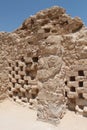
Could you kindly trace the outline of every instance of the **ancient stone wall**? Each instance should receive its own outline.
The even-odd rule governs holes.
[[[68,106],[70,110],[73,110],[79,112],[79,113],[85,115],[83,116],[87,116],[87,111],[84,109],[87,109],[87,62],[86,64],[87,60],[85,60],[85,62],[82,60],[81,60],[77,62],[79,63],[75,65],[72,65],[71,68],[73,68],[67,71],[66,72],[66,79],[65,83],[66,85],[65,90],[66,96],[68,99]]]
[[[66,14],[64,9],[59,7],[52,7],[52,8],[41,11],[35,15],[29,18],[24,21],[20,28],[11,33],[0,33],[0,40],[1,38],[0,45],[0,91],[1,89],[3,94],[5,90],[8,96],[15,101],[26,104],[31,107],[37,108],[37,113],[38,119],[54,123],[58,123],[60,118],[62,118],[65,112],[66,104],[67,102],[69,109],[77,110],[79,106],[84,116],[86,113],[86,74],[86,62],[82,62],[87,59],[87,44],[86,39],[87,35],[87,31],[82,22],[80,18],[72,18]]]
[[[64,60],[66,65],[65,68],[66,72],[65,81],[65,96],[67,97],[68,101],[68,106],[70,110],[72,110],[76,111],[81,114],[85,116],[87,116],[87,96],[86,98],[87,90],[86,82],[87,78],[87,55],[86,55],[87,42],[83,40],[85,36],[85,34],[87,31],[85,28],[84,32],[82,31],[78,33],[77,32],[78,39],[75,35],[77,34],[71,36],[69,35],[65,36],[64,40],[65,39],[66,39],[66,45],[64,41],[63,45],[64,47],[65,52],[64,50],[63,60]]]
[[[15,62],[9,61],[9,69],[8,67],[9,73],[9,82],[8,87],[9,85],[8,89],[9,93],[8,91],[10,97],[14,99],[14,101],[20,102],[21,101],[25,103],[28,103],[30,105],[37,105],[37,101],[36,98],[39,91],[38,87],[37,86],[37,81],[36,77],[37,73],[38,57],[28,58],[30,57],[21,57],[21,59],[19,60],[13,61]],[[35,104],[32,103],[35,102]]]
[[[39,45],[41,52],[43,56],[39,59],[37,76],[41,87],[41,89],[38,96],[38,112],[37,114],[39,119],[43,120],[47,120],[47,121],[56,123],[58,122],[60,118],[62,118],[65,111],[64,98],[64,93],[63,89],[64,85],[64,69],[63,71],[64,64],[62,60],[62,49],[61,44],[62,38],[61,36],[57,36],[51,35],[53,36],[49,36],[46,40],[44,40],[45,45],[46,44],[48,45],[44,46],[44,49],[42,45]]]

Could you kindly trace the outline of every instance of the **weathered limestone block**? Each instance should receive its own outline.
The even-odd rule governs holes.
[[[58,124],[59,123],[59,119],[60,119],[64,116],[65,110],[65,105],[62,104],[62,102],[58,102],[57,105],[55,102],[51,102],[51,100],[50,100],[46,102],[46,100],[44,103],[44,100],[37,101],[39,102],[39,103],[37,115],[40,120],[47,121],[54,124]]]
[[[80,88],[76,88],[77,93],[84,93],[85,91],[84,87],[78,87]]]
[[[37,97],[39,90],[39,88],[35,85],[33,85],[30,90],[29,93],[30,94],[32,99],[35,99]]]
[[[30,77],[25,75],[24,78],[24,80],[28,80],[26,81],[30,80]]]
[[[16,79],[12,78],[11,81],[12,83],[16,83]]]
[[[22,99],[21,97],[22,102],[27,103],[28,102],[27,98],[22,97]]]
[[[23,94],[24,93],[27,91],[25,89],[21,87],[20,90]]]
[[[19,75],[15,75],[15,79],[20,79],[22,77]]]
[[[82,115],[83,115],[83,110],[78,107],[80,106],[76,105],[75,109],[77,113],[78,113]]]
[[[85,108],[84,106],[83,112],[83,116],[87,117],[87,105]]]
[[[18,61],[18,63],[20,67],[25,66],[25,63],[20,61],[19,63]]]
[[[87,106],[87,99],[83,99],[85,98],[81,99],[76,99],[76,101],[77,105],[86,106]]]
[[[31,85],[25,85],[24,83],[24,89],[26,90],[30,90],[31,89]]]
[[[76,17],[69,23],[70,27],[69,25],[69,30],[72,30],[72,32],[75,32],[81,29],[83,25],[82,20],[80,18]]]
[[[44,58],[40,58],[38,62],[38,69],[48,69],[48,62],[46,57],[42,57]]]
[[[84,87],[87,88],[87,81],[84,81]]]
[[[74,81],[74,82],[69,81],[68,83],[68,87],[70,87],[74,86],[76,89],[79,85],[78,84],[78,81]]]
[[[86,76],[77,76],[76,79],[78,81],[85,81],[86,80]]]
[[[25,77],[25,71],[19,71],[19,75],[24,75]]]
[[[83,97],[87,100],[87,91],[86,93],[84,89]]]
[[[12,87],[14,85],[10,82],[9,81],[8,87]]]
[[[29,101],[30,105],[29,108],[37,108],[37,103],[38,105],[37,99],[30,99]]]
[[[60,58],[56,56],[52,56],[48,58],[48,60],[47,64],[46,69],[42,69],[38,71],[37,72],[37,78],[40,80],[47,80],[52,77],[54,77],[58,72],[59,74],[59,72],[61,68],[62,63],[61,62],[61,58]],[[44,61],[42,61],[43,63],[42,62],[43,65],[42,66],[44,66]],[[54,67],[52,64],[53,61]],[[43,68],[44,68],[45,67],[43,67]]]
[[[74,98],[68,98],[67,105],[68,103],[68,109],[74,111],[75,111],[76,107],[76,99]]]
[[[69,71],[67,71],[66,76],[68,76],[68,78],[70,78],[70,76],[78,76],[78,72],[76,71],[75,72],[71,70],[71,71],[69,70]],[[73,68],[72,68],[73,69]],[[69,79],[70,80],[70,79]]]
[[[20,70],[19,67],[15,67],[15,71],[19,71]]]
[[[21,87],[21,85],[17,83],[15,85],[15,89],[18,89],[18,91]]]
[[[12,91],[8,91],[8,94],[11,98],[13,96],[13,92]]]
[[[56,102],[58,99],[63,100],[63,96],[60,92],[59,94],[50,92],[45,90],[46,89],[43,90],[39,93],[38,98],[45,101],[47,100],[48,101]],[[52,98],[53,97],[55,98]]]
[[[24,84],[24,80],[20,79],[19,78],[19,83],[22,84]]]
[[[37,73],[37,77],[40,81],[44,81],[48,79],[49,77],[50,79],[51,73],[52,72],[45,70],[47,69],[42,69],[44,70],[39,70]]]
[[[77,98],[78,96],[77,92],[68,92],[68,98],[72,98],[70,99],[74,98]]]

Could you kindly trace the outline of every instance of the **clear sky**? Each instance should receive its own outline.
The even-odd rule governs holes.
[[[87,26],[87,0],[0,0],[0,31],[5,31],[10,32],[14,30],[20,26],[26,18],[27,18],[31,15],[32,15],[41,10],[57,5],[62,7],[66,9],[66,12],[72,16],[73,17],[77,16],[81,17],[81,18],[86,26]]]

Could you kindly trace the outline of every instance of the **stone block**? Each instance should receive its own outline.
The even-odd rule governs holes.
[[[28,90],[25,92],[25,95],[29,101],[30,97],[31,99],[31,95]]]
[[[20,61],[17,63],[19,63],[19,67],[25,66],[25,63]]]
[[[25,57],[25,63],[27,63],[28,64],[33,62],[31,57]]]
[[[19,71],[20,70],[19,67],[15,67],[15,71]]]
[[[15,79],[20,79],[21,78],[20,75],[15,75]]]
[[[20,91],[24,93],[26,92],[26,89],[25,89],[21,87],[20,86]]]
[[[14,85],[10,82],[9,81],[8,87],[12,87]]]
[[[87,117],[87,106],[84,106],[83,112],[83,116]]]
[[[66,75],[67,77],[74,76],[78,76],[78,72],[76,71],[66,71]]]
[[[12,67],[8,67],[8,69],[7,67],[8,71],[12,71]]]
[[[85,90],[84,87],[80,87],[76,88],[77,93],[84,93]]]
[[[30,109],[32,105],[32,108],[37,108],[37,102],[38,104],[37,99],[30,99],[29,101],[30,105],[29,107]]]
[[[14,74],[15,76],[15,71],[11,71],[11,75],[13,75]]]
[[[87,81],[84,81],[84,87],[87,88]]]
[[[35,85],[32,85],[31,88],[32,89],[28,92],[35,95],[36,97],[39,91],[39,88]]]
[[[87,76],[87,70],[84,70],[84,75]]]
[[[12,91],[8,91],[8,94],[11,99],[13,96],[13,92]]]
[[[38,94],[38,98],[45,101],[48,100],[46,101],[50,101],[54,102],[60,100],[62,101],[64,98],[62,93],[58,94],[51,92],[47,91],[43,89],[43,91],[41,90]]]
[[[27,103],[28,103],[28,99],[27,98],[23,98],[22,96],[21,100],[22,102]]]
[[[32,85],[36,85],[37,84],[37,80],[36,79],[32,80],[30,80],[32,79],[28,80],[28,84]]]
[[[12,88],[12,92],[17,92],[18,90],[14,88]]]
[[[19,78],[19,83],[22,84],[24,84],[24,80],[20,79]]]
[[[69,81],[67,85],[68,87],[72,87],[72,86],[76,88],[78,87],[78,81],[72,81],[74,82],[70,81]]]
[[[24,89],[26,90],[30,90],[31,89],[31,85],[25,85],[24,83]]]
[[[77,98],[78,96],[77,92],[68,92],[67,94],[68,98]]]
[[[16,83],[15,85],[15,89],[19,89],[18,90],[21,88],[21,85]]]
[[[82,70],[84,70],[82,71],[87,70],[87,65],[83,64],[85,65],[80,64],[82,65],[77,64],[79,65],[73,65],[74,70],[77,71]]]
[[[16,79],[12,78],[11,81],[12,83],[16,83],[17,82]]]
[[[12,78],[12,75],[10,74],[7,75],[9,76],[7,77]]]
[[[85,81],[86,80],[86,76],[77,76],[76,79],[76,81]]]
[[[30,81],[31,80],[30,77],[25,75],[24,78],[24,80],[26,80]]]
[[[19,71],[18,74],[20,75],[24,75],[25,76],[26,75],[25,71]]]
[[[65,86],[65,91],[70,92],[70,88],[66,87]]]
[[[76,105],[75,109],[77,113],[83,115],[83,110],[78,107],[80,106]]]
[[[86,94],[84,91],[83,96],[87,101],[87,93]]]
[[[16,102],[22,105],[23,105],[21,99],[20,100],[17,96],[16,98]]]
[[[87,100],[85,99],[81,99],[77,98],[76,100],[76,104],[82,106],[87,106]]]

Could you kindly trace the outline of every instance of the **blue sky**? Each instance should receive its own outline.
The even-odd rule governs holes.
[[[77,16],[81,17],[81,18],[85,24],[86,26],[87,24],[87,0],[0,0],[0,31],[5,31],[10,32],[14,30],[20,26],[25,19],[39,11],[44,9],[47,8],[57,5],[62,7],[66,9],[67,10],[65,11],[73,17]]]

